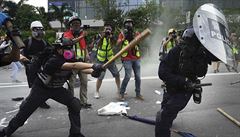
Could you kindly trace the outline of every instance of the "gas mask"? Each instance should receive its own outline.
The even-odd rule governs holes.
[[[67,60],[69,60],[74,59],[75,55],[73,50],[65,49],[64,48],[63,57]]]
[[[40,27],[35,27],[37,28],[33,28],[32,31],[32,35],[34,38],[38,38],[42,39],[44,37],[45,33],[44,28]]]
[[[110,35],[112,32],[112,28],[110,27],[106,27],[104,31],[104,32],[106,36],[110,36]]]
[[[127,33],[132,33],[133,31],[133,24],[130,22],[128,22],[124,24],[125,31],[127,31]]]

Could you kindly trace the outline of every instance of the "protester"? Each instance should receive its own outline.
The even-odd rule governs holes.
[[[125,94],[128,83],[131,77],[132,71],[133,70],[135,78],[135,85],[136,99],[143,100],[144,100],[143,96],[141,94],[141,74],[140,55],[140,50],[138,45],[135,46],[124,53],[122,54],[121,58],[125,71],[125,75],[121,85],[119,98],[121,101],[125,100],[124,95]],[[133,20],[131,19],[126,19],[123,24],[124,26],[124,32],[122,32],[120,33],[117,41],[117,45],[120,45],[122,49],[123,48],[129,44],[139,33],[138,32],[134,32]]]
[[[31,64],[33,61],[37,59],[39,55],[45,48],[50,46],[49,43],[48,43],[43,39],[45,34],[44,27],[41,22],[42,21],[33,21],[30,26],[30,29],[32,34],[28,39],[24,40],[25,47],[23,49],[21,53],[21,60],[25,66],[26,74],[29,87],[30,88],[32,87],[33,81],[31,78],[31,74],[28,66],[29,62]],[[49,109],[50,107],[45,101],[40,107],[45,109]]]
[[[26,99],[22,103],[17,114],[12,118],[7,126],[0,130],[0,137],[11,136],[19,127],[23,126],[25,122],[38,107],[44,102],[50,98],[58,102],[67,106],[69,114],[70,126],[69,137],[85,137],[81,132],[80,112],[81,108],[79,99],[74,97],[67,89],[63,87],[64,84],[71,75],[73,69],[81,70],[85,70],[93,76],[98,77],[103,70],[102,65],[79,62],[67,62],[69,58],[65,58],[65,52],[71,52],[71,48],[70,45],[65,45],[62,43],[53,44],[55,48],[54,53],[47,57],[45,62],[41,64],[41,71],[39,71],[37,76],[34,82],[30,93]],[[46,53],[50,48],[45,50]]]
[[[89,54],[87,48],[85,38],[86,32],[81,29],[81,20],[80,18],[76,16],[73,16],[69,18],[69,22],[68,22],[70,29],[65,32],[64,31],[63,37],[74,42],[74,45],[72,50],[74,50],[74,61],[85,62],[89,62],[90,60]],[[73,95],[74,95],[74,87],[76,80],[76,76],[78,75],[80,83],[80,87],[79,94],[80,101],[83,108],[90,108],[92,105],[87,102],[88,98],[87,97],[87,89],[88,79],[87,74],[86,74],[80,70],[73,70],[73,74],[70,79],[69,82],[70,88]]]
[[[97,63],[102,64],[103,64],[110,60],[114,56],[113,49],[112,49],[114,44],[113,41],[112,31],[112,27],[108,24],[105,24],[104,29],[104,30],[101,35],[101,37],[98,43],[97,50]],[[107,68],[111,73],[114,78],[115,78],[115,82],[117,87],[117,94],[119,94],[120,86],[120,76],[116,65],[115,62],[112,62]],[[105,73],[104,71],[98,79],[97,78],[96,87],[96,91],[94,95],[94,98],[98,99],[100,96],[99,91],[102,84],[102,80],[104,79]]]
[[[11,30],[10,31],[8,27],[7,30],[8,30],[7,34],[7,38],[6,36],[5,39],[1,44],[0,49],[0,67],[3,66],[8,65],[13,61],[18,61],[20,57],[20,52],[19,48],[23,45],[19,45],[15,42],[17,41],[12,40],[13,37],[18,37],[18,39],[20,35],[20,31],[16,28],[11,28]],[[9,21],[11,21],[10,17],[5,14],[6,13],[0,12],[0,27],[4,25],[6,25],[7,21],[8,23],[12,23]],[[9,43],[11,40],[12,44],[9,44]],[[19,39],[20,41],[22,40],[20,39]],[[9,50],[10,49],[12,50]]]
[[[11,68],[11,75],[10,76],[12,80],[12,82],[19,83],[21,83],[21,81],[17,79],[17,75],[23,67],[21,63],[18,61],[14,62],[13,62],[10,64]]]
[[[233,66],[236,70],[238,67],[238,63],[240,59],[239,56],[240,58],[240,44],[238,40],[237,34],[234,32],[233,31],[230,35],[230,39],[232,44],[232,51],[236,61],[234,62],[234,66]]]
[[[170,50],[171,49],[178,43],[179,40],[180,42],[180,38],[178,36],[177,38],[176,30],[172,28],[168,30],[168,36],[164,38],[163,39],[161,43],[159,54],[159,59],[162,60],[167,54]]]

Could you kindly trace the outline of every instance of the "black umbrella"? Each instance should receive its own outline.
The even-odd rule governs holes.
[[[153,120],[148,119],[139,117],[135,115],[134,116],[130,116],[126,114],[122,114],[125,116],[130,119],[141,122],[146,123],[151,125],[155,125],[156,122]],[[190,133],[183,132],[173,129],[170,130],[182,136],[183,137],[196,137],[196,136]]]

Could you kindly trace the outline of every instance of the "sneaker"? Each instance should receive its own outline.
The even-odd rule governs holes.
[[[50,107],[50,105],[48,105],[45,101],[41,106],[40,104],[40,108],[47,109],[51,108]]]
[[[87,103],[83,103],[85,104],[82,104],[82,108],[87,108],[85,109],[90,108],[91,108],[92,105]]]
[[[143,101],[144,99],[142,95],[136,95],[136,99]]]
[[[94,95],[94,97],[95,99],[99,99],[100,97],[99,92],[96,91]]]
[[[119,100],[121,101],[125,101],[124,95],[119,94]]]

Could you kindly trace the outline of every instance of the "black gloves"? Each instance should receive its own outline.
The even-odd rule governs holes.
[[[91,75],[93,77],[98,78],[101,74],[104,70],[105,72],[105,70],[102,66],[101,64],[94,64],[92,67],[93,71],[94,70]]]
[[[194,82],[188,79],[186,79],[186,83],[184,87],[185,87],[185,89],[189,91],[193,91],[194,89],[198,88],[197,85],[198,84],[200,84],[200,80],[195,80]]]

